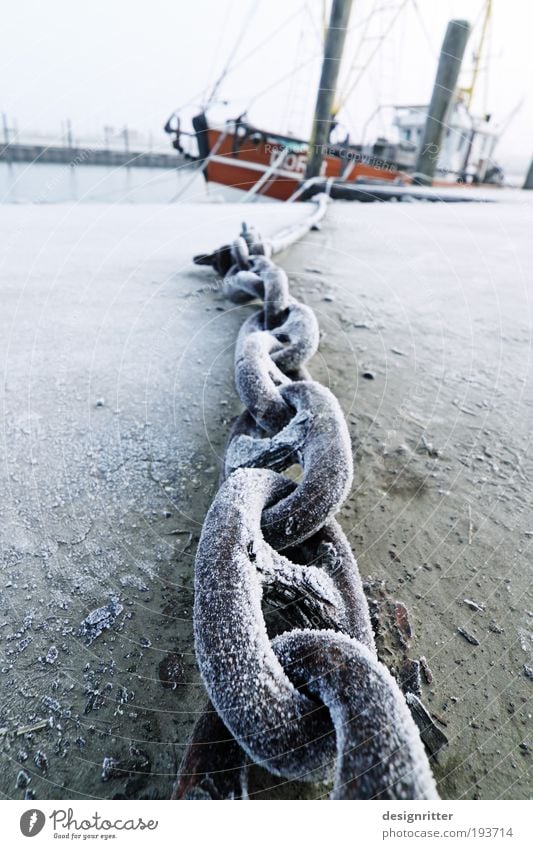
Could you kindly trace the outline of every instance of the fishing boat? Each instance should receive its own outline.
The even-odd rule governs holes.
[[[244,115],[221,126],[210,125],[206,113],[201,113],[192,120],[206,182],[224,185],[243,192],[284,201],[296,199],[303,194],[306,186],[306,170],[308,159],[309,141],[271,133],[249,124]],[[378,141],[374,145],[365,147],[348,143],[328,144],[322,156],[318,182],[329,181],[336,183],[380,182],[393,184],[407,180],[407,156],[404,164],[401,159],[403,152],[410,154],[410,147],[401,145],[394,146]]]
[[[196,144],[195,158],[200,162],[206,182],[230,188],[251,197],[289,201],[307,198],[324,189],[334,197],[362,200],[374,199],[380,194],[379,185],[387,198],[394,197],[396,191],[417,183],[417,164],[431,105],[394,106],[393,126],[396,138],[393,142],[383,136],[368,144],[351,142],[349,133],[339,142],[338,105],[332,107],[333,91],[326,105],[320,103],[321,94],[331,83],[331,52],[337,50],[337,74],[342,56],[343,45],[335,34],[340,29],[334,19],[335,2],[327,38],[333,33],[329,45],[325,46],[322,76],[316,107],[314,129],[311,139],[298,138],[292,135],[275,133],[253,124],[245,113],[221,122],[212,121],[208,109],[202,109],[192,118],[192,132],[182,132],[180,114],[172,115],[164,129],[173,136],[173,145],[179,152],[184,150],[183,138],[188,135]],[[446,110],[444,135],[438,147],[438,155],[431,184],[439,188],[470,185],[500,185],[503,181],[503,172],[491,159],[499,137],[489,114],[477,116],[472,113],[471,105],[491,13],[491,2],[485,5],[485,14],[470,87],[455,89]],[[320,147],[316,168],[310,171],[309,151]],[[338,0],[339,12],[349,16],[349,2]]]

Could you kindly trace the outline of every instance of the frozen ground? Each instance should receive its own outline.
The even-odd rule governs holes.
[[[217,485],[218,465],[230,421],[240,409],[233,386],[232,351],[238,328],[253,308],[225,303],[211,272],[191,266],[191,255],[235,236],[244,216],[267,234],[302,214],[302,208],[267,205],[113,206],[9,206],[0,209],[2,261],[0,339],[4,368],[0,530],[3,552],[0,616],[0,745],[3,759],[0,790],[4,797],[23,798],[26,786],[37,798],[142,797],[168,798],[182,748],[204,699],[194,660],[191,619],[193,559],[202,521]],[[527,798],[531,758],[532,616],[530,546],[533,536],[530,440],[533,398],[531,366],[531,206],[334,204],[320,233],[312,233],[283,259],[295,294],[315,308],[324,335],[311,372],[334,390],[347,416],[356,459],[354,491],[339,517],[349,535],[378,620],[389,596],[407,604],[413,628],[410,657],[425,656],[434,676],[422,694],[450,741],[435,767],[441,795],[452,798]],[[256,774],[252,787],[258,797],[306,795],[314,790]],[[397,660],[383,620],[382,656],[393,667]],[[471,644],[456,628],[467,630],[480,644]]]

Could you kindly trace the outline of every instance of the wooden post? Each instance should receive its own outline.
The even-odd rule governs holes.
[[[335,95],[351,8],[352,0],[333,0],[324,51],[324,56],[320,81],[316,104],[313,128],[309,148],[305,178],[308,179],[319,175],[323,158],[325,154],[329,136]]]
[[[8,146],[10,141],[9,136],[9,130],[7,116],[5,112],[2,113],[2,118],[4,137],[4,142],[6,146]]]
[[[532,158],[526,177],[523,187],[523,189],[529,190],[533,190],[533,158]]]
[[[421,144],[419,150],[413,182],[424,185],[431,185],[436,169],[448,118],[452,106],[463,57],[471,28],[466,20],[452,20],[448,24],[441,51],[433,91]]]
[[[69,150],[72,150],[73,146],[72,126],[71,121],[70,119],[67,119],[66,124],[67,142],[67,146]]]

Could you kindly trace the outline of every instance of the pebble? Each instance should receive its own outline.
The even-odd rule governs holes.
[[[119,762],[117,759],[110,757],[105,757],[102,764],[102,771],[101,775],[102,781],[107,781],[111,778],[116,776],[123,777],[123,773],[118,770]]]
[[[90,612],[80,626],[79,634],[86,637],[85,644],[89,645],[101,634],[103,630],[111,628],[117,616],[123,611],[123,607],[116,599],[112,599],[108,604]]]
[[[425,679],[427,684],[430,685],[433,681],[433,674],[428,664],[427,660],[425,656],[420,656],[420,665]]]
[[[53,644],[49,649],[46,655],[45,659],[46,663],[50,664],[54,664],[58,657],[59,653],[57,647]]]
[[[55,699],[49,696],[44,696],[42,700],[44,705],[50,710],[56,713],[60,711],[61,707],[59,702]]]
[[[431,712],[431,716],[437,720],[442,726],[447,727],[448,725],[447,720],[439,713],[435,711]]]
[[[130,775],[134,775],[142,773],[148,773],[152,770],[149,758],[145,752],[130,745],[129,756],[121,759],[107,756],[103,759],[101,777],[103,781],[107,781],[112,778],[126,778]]]
[[[48,773],[48,759],[46,754],[41,750],[37,750],[33,760],[37,768],[45,775]]]
[[[148,592],[148,588],[142,579],[134,575],[123,575],[119,578],[121,586],[133,588],[138,590],[141,592]]]
[[[421,738],[431,754],[436,755],[440,750],[448,741],[446,735],[438,728],[424,704],[413,693],[406,693],[406,700],[414,720],[420,732]]]
[[[417,697],[421,698],[420,666],[419,662],[406,657],[400,668],[400,684],[404,693],[414,693]]]
[[[478,603],[470,599],[466,598],[462,600],[464,601],[464,603],[471,609],[480,612],[484,612],[485,608],[485,605],[483,604]]]
[[[479,640],[472,634],[465,629],[461,627],[457,627],[457,631],[470,643],[473,645],[478,646],[480,645]]]
[[[175,690],[178,685],[185,683],[185,671],[183,663],[182,656],[174,652],[167,655],[160,663],[158,669],[160,681],[164,688]]]
[[[31,778],[29,774],[24,770],[20,770],[17,775],[16,782],[16,789],[24,789],[30,784]]]
[[[402,644],[407,645],[409,640],[412,638],[412,628],[410,623],[408,609],[402,602],[396,602],[395,607],[395,624],[402,638]]]

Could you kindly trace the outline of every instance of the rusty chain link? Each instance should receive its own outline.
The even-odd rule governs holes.
[[[287,275],[271,258],[269,246],[245,227],[236,242],[196,261],[214,266],[223,276],[223,293],[237,304],[260,299],[264,307],[245,321],[238,336],[235,357],[236,389],[246,409],[234,423],[226,447],[221,486],[206,517],[196,557],[194,623],[197,660],[211,703],[197,724],[180,768],[173,798],[246,798],[246,767],[251,761],[286,779],[334,782],[331,798],[438,799],[432,774],[416,727],[396,681],[378,660],[367,605],[351,546],[334,516],[350,492],[353,464],[349,434],[339,403],[329,390],[312,379],[304,366],[318,348],[319,330],[313,311],[289,295]],[[302,469],[298,483],[281,473],[298,464]]]

